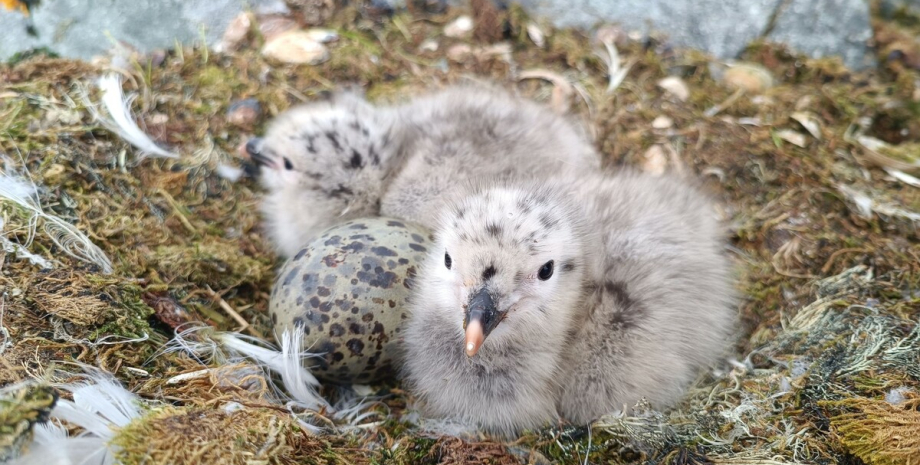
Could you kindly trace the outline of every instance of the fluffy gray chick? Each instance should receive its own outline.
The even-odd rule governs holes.
[[[354,93],[338,93],[328,100],[304,105],[283,113],[272,122],[264,138],[250,141],[246,149],[260,167],[260,181],[268,191],[262,207],[270,236],[281,254],[293,255],[320,230],[353,217],[382,215],[400,218],[433,227],[447,195],[473,180],[489,180],[504,176],[544,178],[552,173],[570,169],[597,169],[600,163],[597,153],[580,129],[541,105],[515,97],[496,88],[480,86],[459,86],[426,95],[397,106],[373,106]]]
[[[561,418],[583,425],[605,414],[631,406],[643,398],[662,408],[673,404],[703,367],[713,362],[726,348],[735,317],[729,260],[723,255],[723,234],[710,201],[692,186],[678,179],[625,172],[608,176],[596,174],[542,186],[534,183],[507,183],[475,190],[447,208],[436,234],[437,245],[420,272],[404,340],[405,353],[404,378],[431,415],[475,423],[488,431],[509,436]]]

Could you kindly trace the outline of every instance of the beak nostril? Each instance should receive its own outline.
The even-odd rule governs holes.
[[[245,148],[246,152],[251,156],[258,156],[260,153],[260,151],[262,140],[261,138],[252,138],[246,143]]]

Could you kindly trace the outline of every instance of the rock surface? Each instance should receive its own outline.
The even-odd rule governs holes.
[[[173,47],[177,41],[184,44],[200,43],[203,36],[210,46],[219,41],[228,24],[248,5],[255,11],[268,14],[288,11],[283,0],[139,0],[129,1],[107,0],[56,0],[43,2],[34,8],[29,19],[21,13],[0,9],[0,28],[4,37],[0,42],[0,60],[7,60],[16,53],[36,48],[45,47],[65,57],[87,59],[104,54],[114,46],[115,40],[125,42],[142,52]],[[34,27],[34,35],[29,32],[30,25]]]
[[[760,38],[785,44],[798,51],[813,57],[839,55],[850,68],[861,69],[871,65],[871,58],[866,42],[872,35],[868,2],[864,0],[700,0],[693,2],[678,0],[572,0],[521,0],[521,4],[534,14],[552,19],[557,26],[591,27],[600,22],[615,22],[630,30],[646,33],[657,31],[666,34],[674,45],[704,50],[718,58],[734,58],[752,41]]]
[[[752,41],[761,38],[785,44],[812,57],[841,56],[846,65],[854,69],[861,69],[873,64],[866,42],[872,35],[868,2],[864,0],[700,0],[693,2],[680,0],[519,0],[533,15],[551,18],[556,25],[589,28],[603,22],[620,24],[627,29],[645,33],[657,31],[667,34],[673,44],[703,50],[718,58],[734,58]],[[4,60],[16,53],[38,47],[47,47],[64,56],[87,59],[111,49],[114,39],[121,40],[143,51],[174,46],[176,41],[187,44],[201,41],[202,34],[209,44],[216,43],[229,23],[249,4],[258,12],[269,13],[287,10],[282,0],[139,0],[134,2],[74,0],[58,0],[43,3],[34,9],[32,22],[19,12],[0,11],[0,27],[4,32],[4,38],[0,43],[0,60]],[[903,5],[916,8],[920,0],[884,0],[889,10]],[[374,0],[398,7],[406,0]],[[32,23],[37,35],[30,35],[26,29]]]

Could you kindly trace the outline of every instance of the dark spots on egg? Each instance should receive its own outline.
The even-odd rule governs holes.
[[[319,286],[317,289],[317,294],[322,297],[327,297],[331,295],[331,290],[328,288],[323,286]]]
[[[403,265],[405,265],[409,263],[409,260],[405,258],[399,258],[398,260],[398,264]]]
[[[298,261],[302,259],[308,252],[308,249],[304,248],[305,249],[302,249],[297,253],[293,259],[294,261]]]
[[[333,268],[337,267],[339,263],[337,259],[338,258],[335,254],[331,254],[329,255],[328,255],[323,258],[323,262],[325,266]]]
[[[364,326],[357,323],[351,323],[349,326],[349,333],[352,334],[356,335],[360,335],[365,333],[365,328]]]
[[[388,303],[389,307],[391,308],[395,308],[396,304],[397,303],[393,300],[389,300]]]
[[[277,314],[273,312],[272,312],[270,316],[272,324],[277,324]]]
[[[379,256],[390,257],[397,256],[397,253],[391,249],[383,246],[377,246],[370,249],[373,253]]]
[[[356,223],[349,226],[349,229],[356,230],[365,230],[369,228],[365,225],[366,224],[361,223]]]
[[[402,222],[394,220],[388,220],[386,224],[388,226],[395,227],[404,228],[407,226]]]
[[[415,266],[409,266],[406,272],[406,278],[403,283],[405,288],[411,289],[414,282],[414,279],[417,273]]]
[[[300,271],[300,267],[294,267],[285,277],[283,281],[283,285],[286,286],[290,285],[293,280],[297,275]]]
[[[318,297],[314,296],[312,296],[309,302],[312,307],[314,308],[318,308],[320,304],[320,301]]]
[[[302,296],[298,296],[296,300],[296,304],[298,307],[303,305],[304,301],[304,297],[301,295]]]
[[[332,358],[333,362],[339,362],[343,360],[344,358],[344,354],[340,352],[335,352],[332,354]]]
[[[330,320],[330,318],[328,314],[321,314],[320,317],[322,323],[328,323]],[[322,326],[321,327],[322,329]]]
[[[332,305],[334,305],[330,302],[321,302],[319,306],[319,311],[321,312],[328,313],[331,309],[332,311]]]
[[[412,233],[411,236],[414,241],[419,242],[425,242],[425,238],[418,234],[414,233]]]
[[[341,236],[337,235],[336,235],[332,237],[331,237],[324,242],[325,247],[326,246],[336,246],[340,244],[341,240]]]
[[[342,247],[342,250],[349,252],[355,253],[360,251],[364,248],[364,244],[360,242],[354,241],[349,244],[345,246]]]
[[[427,248],[419,244],[413,243],[409,243],[409,248],[415,251],[420,252],[427,252]]]
[[[334,323],[330,325],[329,335],[332,337],[337,337],[341,336],[345,334],[345,328],[341,325],[337,323]]]
[[[358,314],[359,312],[359,308],[355,306],[351,308],[351,313],[354,314]]]
[[[366,313],[366,314],[362,316],[362,321],[366,322],[370,322],[373,321],[374,317],[372,313]]]
[[[354,338],[347,341],[345,345],[351,352],[352,356],[357,356],[362,355],[364,347],[364,342],[356,338]]]

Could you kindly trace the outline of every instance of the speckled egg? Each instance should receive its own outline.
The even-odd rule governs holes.
[[[407,315],[406,302],[412,287],[413,279],[433,240],[429,232],[422,227],[400,220],[379,217],[348,221],[326,230],[288,261],[280,270],[271,295],[269,310],[277,334],[286,328],[302,326],[305,337],[305,349],[320,356],[306,361],[317,378],[327,382],[348,384],[378,381],[394,375],[396,343]]]

